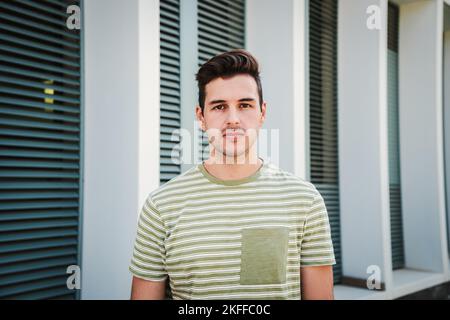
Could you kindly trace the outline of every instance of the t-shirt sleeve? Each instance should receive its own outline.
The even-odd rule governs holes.
[[[167,274],[165,264],[166,255],[164,241],[165,243],[166,232],[164,224],[156,207],[149,196],[146,200],[141,210],[138,222],[137,230],[131,262],[129,269],[134,276],[147,280],[156,281],[161,281],[167,279]]]
[[[315,194],[305,219],[305,223],[303,233],[303,240],[301,244],[301,266],[311,266],[332,265],[336,264],[331,236],[331,232],[327,210],[323,198],[317,189],[313,189]]]

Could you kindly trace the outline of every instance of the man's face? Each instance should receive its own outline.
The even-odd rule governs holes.
[[[215,79],[206,85],[206,94],[204,112],[203,117],[199,105],[196,110],[197,118],[201,123],[203,130],[207,130],[208,139],[216,151],[216,157],[222,156],[235,158],[248,154],[249,150],[257,140],[257,136],[265,118],[266,103],[264,101],[261,111],[256,82],[253,77],[247,74],[240,74],[226,79],[220,78]]]

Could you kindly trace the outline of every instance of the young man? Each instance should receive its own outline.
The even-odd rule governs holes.
[[[335,262],[327,212],[323,199],[314,185],[256,156],[256,140],[266,116],[267,104],[263,100],[258,63],[251,54],[243,50],[235,50],[213,57],[200,68],[197,77],[199,92],[199,104],[196,108],[196,114],[203,130],[207,131],[210,144],[210,158],[167,182],[149,195],[141,211],[130,271],[134,274],[131,299],[164,299],[168,282],[174,299],[333,299],[333,281],[332,266]]]

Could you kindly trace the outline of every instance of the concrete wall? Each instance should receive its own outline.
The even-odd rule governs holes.
[[[338,115],[339,135],[339,155],[341,232],[343,275],[352,278],[365,279],[369,276],[366,272],[370,264],[380,267],[382,281],[389,287],[391,281],[390,277],[391,263],[389,213],[388,168],[387,108],[387,1],[360,0],[339,0],[338,36],[338,73],[339,111]],[[368,15],[365,10],[371,5],[376,5],[380,8],[381,30],[367,28]]]
[[[399,54],[399,94],[400,144],[402,199],[404,237],[405,247],[405,266],[409,268],[427,271],[444,272],[447,264],[447,251],[446,244],[443,151],[442,104],[442,50],[443,2],[426,0],[405,4],[400,7]]]
[[[81,299],[129,299],[131,278],[128,268],[136,229],[137,216],[147,194],[159,184],[159,49],[157,44],[159,40],[159,3],[155,0],[84,0],[85,67],[85,100],[84,111],[85,135],[83,227],[82,232],[82,282]]]

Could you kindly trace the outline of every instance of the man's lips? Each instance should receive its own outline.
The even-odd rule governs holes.
[[[240,131],[228,131],[223,134],[223,137],[229,137],[244,136],[245,134],[244,132]]]
[[[244,134],[242,133],[231,133],[227,134],[224,134],[223,137],[233,137],[240,136],[244,136]]]

